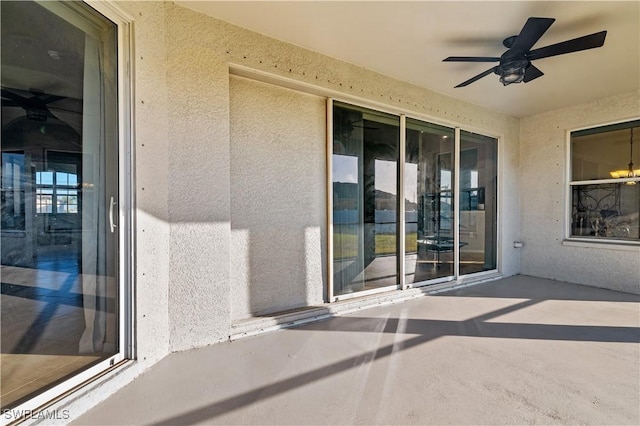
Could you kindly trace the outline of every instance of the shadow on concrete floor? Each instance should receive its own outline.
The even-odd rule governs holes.
[[[528,277],[519,276],[338,317],[309,325],[170,356],[121,391],[79,419],[77,424],[150,423],[165,425],[188,424],[412,424],[596,423],[637,424],[640,420],[640,296]]]

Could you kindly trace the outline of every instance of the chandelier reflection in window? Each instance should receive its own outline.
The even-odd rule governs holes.
[[[640,177],[640,169],[634,169],[633,158],[633,128],[631,128],[630,147],[630,158],[629,163],[627,169],[623,169],[612,171],[610,173],[611,177],[616,178],[629,178]],[[625,183],[628,185],[634,185],[637,183],[634,181],[630,181]]]

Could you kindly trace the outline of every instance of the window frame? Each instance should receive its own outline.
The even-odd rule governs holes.
[[[80,199],[81,196],[78,185],[62,184],[58,184],[58,174],[64,174],[68,176],[75,175],[77,181],[77,174],[52,170],[36,172],[35,195],[35,200],[36,206],[35,210],[36,214],[48,214],[52,215],[63,214],[71,214],[76,215],[79,213]],[[52,173],[52,183],[48,184],[38,183],[38,173]],[[42,203],[42,196],[50,196],[50,203]],[[41,206],[50,205],[51,211],[41,211]],[[58,194],[59,189],[61,191],[74,191],[75,194],[65,193],[67,194]],[[75,197],[76,202],[72,203],[68,202],[70,197]],[[64,206],[67,211],[59,211],[59,206]],[[40,190],[50,190],[52,193],[41,193]],[[66,196],[66,202],[59,203],[58,201]],[[69,211],[69,206],[75,206],[75,211]]]
[[[633,116],[628,118],[580,127],[567,130],[565,135],[566,139],[565,186],[565,193],[564,234],[563,245],[581,245],[612,248],[619,248],[623,249],[627,248],[636,247],[640,248],[640,237],[636,240],[624,240],[612,238],[600,237],[582,236],[572,235],[573,189],[577,186],[613,184],[623,184],[627,182],[635,182],[640,186],[640,176],[629,178],[609,178],[585,180],[573,180],[572,177],[573,170],[572,165],[572,135],[578,132],[588,130],[593,130],[609,126],[636,122],[640,120],[640,116]]]

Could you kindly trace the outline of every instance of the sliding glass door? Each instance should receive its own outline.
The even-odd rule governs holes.
[[[349,294],[452,280],[464,275],[497,269],[497,139],[427,122],[340,103],[332,102],[331,184],[332,202],[332,296],[338,298]]]
[[[453,183],[456,178],[454,167],[454,129],[427,123],[412,119],[406,119],[406,143],[404,173],[406,250],[405,255],[405,279],[407,284],[415,283],[454,275],[454,210]]]
[[[120,291],[118,253],[119,182],[116,25],[82,3],[1,2],[2,36],[2,234],[1,249],[2,271],[1,321],[2,333],[2,410],[17,406],[87,369],[120,353]]]
[[[497,263],[497,141],[493,138],[464,131],[460,131],[460,194],[459,198],[460,214],[460,275],[496,269]]]
[[[361,108],[335,103],[333,110],[333,153],[332,157],[333,221],[333,276],[334,294],[338,295],[398,285],[398,191],[399,117]]]

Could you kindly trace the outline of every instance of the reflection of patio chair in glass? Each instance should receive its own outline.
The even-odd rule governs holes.
[[[428,252],[434,252],[434,270],[440,265],[440,254],[452,252],[454,251],[454,240],[452,237],[431,235],[418,240],[419,252],[421,246]],[[468,245],[468,243],[460,241],[458,246],[461,247]]]
[[[453,221],[452,214],[453,210],[452,205],[452,190],[442,190],[437,193],[427,194],[424,199],[423,209],[425,216],[425,227],[424,232],[429,235],[424,235],[419,230],[417,243],[418,245],[418,253],[425,252],[430,252],[434,253],[434,270],[441,264],[440,257],[440,253],[452,253],[454,250],[454,240],[451,234],[451,230]],[[469,244],[465,242],[459,242],[460,248]]]

